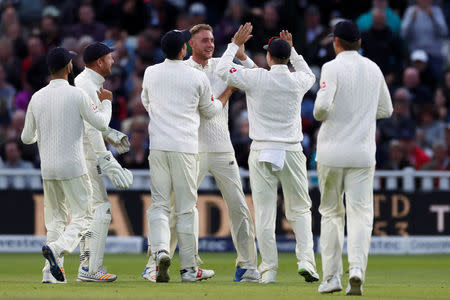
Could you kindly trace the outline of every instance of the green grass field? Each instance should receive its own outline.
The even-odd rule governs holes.
[[[277,284],[263,285],[252,283],[233,283],[235,254],[229,253],[222,254],[210,253],[203,253],[204,267],[213,269],[217,272],[214,278],[206,281],[193,283],[180,283],[178,255],[172,263],[171,270],[172,279],[170,283],[155,284],[144,280],[140,276],[147,259],[145,255],[106,255],[105,264],[111,272],[118,274],[118,281],[111,283],[80,283],[75,281],[78,265],[78,257],[74,255],[66,256],[65,268],[69,284],[41,284],[41,269],[44,261],[40,254],[0,254],[0,299],[7,299],[152,299],[272,299],[348,299],[344,292],[335,293],[331,295],[319,295],[317,291],[318,283],[305,283],[296,272],[296,260],[294,254],[280,254]],[[370,256],[363,298],[369,299],[450,299],[450,255],[409,256],[382,256]],[[345,291],[348,277],[344,275],[342,282]],[[321,270],[320,259],[317,257],[318,269]]]

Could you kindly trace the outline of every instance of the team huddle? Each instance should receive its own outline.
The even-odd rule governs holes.
[[[235,34],[222,57],[213,59],[214,45],[213,29],[207,24],[197,24],[189,30],[168,32],[161,38],[161,47],[166,56],[166,61],[146,68],[143,81],[141,100],[149,115],[150,167],[152,203],[147,211],[149,259],[141,276],[151,282],[168,282],[171,262],[177,244],[179,249],[181,282],[199,281],[215,276],[214,271],[198,267],[203,263],[198,253],[198,212],[196,207],[198,187],[208,172],[214,176],[227,206],[232,238],[237,254],[234,282],[276,283],[278,258],[275,234],[278,183],[282,186],[286,217],[295,235],[298,272],[307,282],[319,281],[313,250],[311,211],[305,156],[302,150],[301,101],[316,79],[305,60],[293,48],[292,35],[284,30],[268,41],[266,58],[271,71],[259,67],[245,54],[245,43],[251,38],[252,25],[246,22]],[[64,254],[71,253],[80,243],[80,262],[77,281],[103,282],[116,280],[117,276],[108,272],[103,265],[104,250],[111,216],[111,209],[102,175],[106,174],[116,188],[126,189],[132,185],[133,175],[129,170],[122,168],[105,146],[105,140],[121,153],[128,152],[130,144],[126,135],[108,127],[111,116],[112,93],[102,88],[104,78],[110,74],[114,50],[101,43],[94,43],[85,48],[82,56],[87,68],[75,78],[75,87],[68,84],[68,75],[72,70],[73,53],[59,47],[50,51],[47,57],[51,78],[50,84],[34,94],[28,107],[22,141],[27,144],[38,142],[44,190],[44,214],[48,240],[42,250],[45,261],[42,283],[65,283]],[[375,119],[390,117],[393,105],[383,76],[376,64],[358,54],[360,34],[355,24],[345,21],[335,26],[334,39],[336,58],[323,66],[314,112],[315,118],[322,122],[317,145],[317,164],[321,202],[319,210],[322,215],[320,245],[322,254],[323,278],[318,290],[321,294],[342,291],[341,279],[343,272],[341,253],[343,248],[345,217],[347,213],[349,277],[346,295],[362,295],[373,220],[373,180],[375,164]],[[251,143],[249,159],[250,183],[255,216],[254,224],[246,202],[228,128],[228,99],[237,88],[246,93]],[[262,263],[257,267],[256,236]],[[192,56],[186,61],[187,43],[192,47]],[[289,61],[294,69],[292,73],[288,66]],[[235,57],[241,64],[232,63]],[[342,200],[345,192],[346,206]]]

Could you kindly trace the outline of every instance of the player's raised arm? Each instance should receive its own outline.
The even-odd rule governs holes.
[[[233,66],[233,60],[241,45],[242,45],[251,38],[252,27],[251,23],[246,23],[245,25],[241,25],[239,29],[236,33],[232,40],[233,42],[228,45],[227,49],[221,58],[218,64],[216,69],[216,73],[221,79],[225,81],[230,85],[240,89],[245,90],[251,87],[251,83],[249,71],[252,70],[244,69],[240,69]]]
[[[298,54],[293,46],[293,41],[292,34],[286,30],[282,30],[280,33],[280,37],[288,42],[291,47],[291,51],[290,60],[295,70],[294,75],[298,81],[301,85],[303,89],[308,90],[312,87],[316,79],[315,76],[302,56]]]
[[[34,116],[32,110],[32,103],[30,100],[30,104],[28,107],[26,114],[24,127],[21,135],[21,139],[24,144],[32,144],[36,142],[37,140],[36,128],[36,124]]]

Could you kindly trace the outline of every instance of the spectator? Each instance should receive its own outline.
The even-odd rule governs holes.
[[[381,144],[385,146],[392,140],[399,138],[399,136],[405,133],[414,132],[415,130],[415,123],[411,117],[410,110],[411,97],[409,91],[403,88],[398,88],[395,92],[393,96],[393,113],[391,118],[385,119],[379,121],[377,126],[379,131]]]
[[[126,1],[121,1],[116,4],[109,4],[112,5],[117,5],[112,9],[117,10],[119,15],[117,16],[119,21],[120,27],[126,31],[128,35],[134,36],[138,34],[142,30],[146,27],[147,21],[149,17],[148,11],[145,6],[144,2],[140,0],[124,0]],[[115,23],[110,23],[111,26]],[[108,21],[114,20],[113,18]]]
[[[78,11],[79,23],[74,25],[70,28],[69,35],[76,37],[74,38],[79,38],[86,35],[90,36],[96,41],[103,41],[105,37],[106,27],[103,23],[97,22],[95,20],[95,15],[94,8],[89,4],[84,4],[79,7]]]
[[[179,13],[178,9],[167,0],[153,0],[151,1],[147,1],[147,8],[149,12],[150,18],[149,22],[146,26],[155,26],[161,28],[164,33],[174,28],[175,28],[175,21]]]
[[[421,85],[419,71],[413,67],[409,67],[404,70],[403,75],[403,84],[405,88],[409,91],[412,97],[411,97],[413,109],[413,114],[416,118],[420,110],[421,106],[427,104],[431,104],[433,100],[430,88],[422,84]]]
[[[48,16],[46,16],[41,19],[41,38],[43,42],[45,48],[48,50],[55,47],[59,46],[61,43],[61,39],[60,24],[57,23],[56,19]]]
[[[17,57],[21,59],[25,58],[27,54],[27,47],[22,36],[21,27],[19,23],[17,22],[13,22],[15,23],[11,23],[6,26],[6,35],[13,45],[14,52]]]
[[[445,98],[445,105],[449,113],[449,118],[450,116],[450,69],[448,69],[445,71],[442,87],[443,85],[443,89],[442,91]]]
[[[21,86],[21,61],[14,55],[12,42],[8,38],[2,37],[4,38],[0,38],[0,63],[3,67],[6,74],[6,81],[10,82],[18,90]]]
[[[267,2],[264,6],[262,18],[257,20],[254,25],[253,30],[253,38],[249,40],[248,45],[248,49],[258,50],[265,45],[270,38],[274,36],[278,36],[280,32],[280,28],[279,24],[280,20],[277,6],[271,2]]]
[[[236,157],[238,165],[243,168],[247,170],[249,169],[248,164],[248,158],[250,151],[251,140],[249,137],[249,124],[247,115],[247,111],[243,111],[240,116],[238,124],[239,130],[237,134],[232,137],[232,141],[236,152]]]
[[[445,140],[444,140],[446,144],[447,148],[447,156],[450,156],[450,123],[448,124],[447,124],[445,132]]]
[[[424,50],[419,49],[413,51],[410,56],[411,66],[415,68],[419,71],[421,84],[422,83],[432,89],[436,87],[437,82],[430,70],[429,66],[428,65],[428,56]]]
[[[424,164],[429,163],[430,159],[426,152],[416,144],[414,131],[410,132],[404,132],[400,134],[399,138],[406,152],[406,157],[409,164],[413,166],[416,170],[420,170]]]
[[[14,96],[16,91],[15,88],[6,81],[6,74],[3,65],[0,64],[0,125],[6,125],[10,122],[14,107]]]
[[[29,169],[33,168],[33,164],[31,162],[25,161],[22,159],[21,154],[21,150],[19,146],[19,144],[16,139],[12,139],[8,141],[7,141],[4,147],[4,153],[5,157],[4,166],[5,168],[24,169]]]
[[[401,19],[392,9],[388,7],[388,0],[372,0],[372,6],[371,10],[363,14],[356,20],[356,24],[357,24],[361,32],[368,30],[371,28],[374,22],[374,17],[373,13],[376,9],[381,10],[385,13],[386,24],[395,35],[399,35],[401,26]]]
[[[442,88],[438,88],[435,93],[434,100],[434,104],[436,108],[438,115],[438,120],[440,120],[444,122],[450,122],[450,118],[448,109],[446,103],[446,99],[444,95],[443,90]]]
[[[313,57],[313,51],[317,46],[328,34],[327,30],[320,22],[320,11],[316,5],[311,5],[306,8],[305,15],[305,31],[301,39],[301,48],[306,55],[305,59],[308,61]]]
[[[428,53],[430,68],[436,78],[440,77],[442,73],[443,58],[441,52],[443,39],[448,35],[448,29],[441,9],[437,6],[432,6],[433,0],[416,0],[417,4],[408,7],[403,17],[401,28],[401,35],[408,43],[410,51],[421,49]]]
[[[206,7],[203,3],[199,2],[194,2],[189,6],[189,10],[190,22],[192,25],[202,24],[206,23],[206,11],[207,13]]]
[[[141,116],[134,119],[131,125],[129,134],[130,136],[130,151],[120,156],[120,161],[121,165],[125,168],[132,169],[149,169],[148,158],[149,153],[148,130],[148,120],[145,116]]]
[[[329,23],[329,29],[326,35],[316,43],[311,44],[310,49],[308,50],[310,58],[311,64],[320,67],[325,63],[335,58],[335,53],[333,43],[333,37],[327,34],[333,32],[336,24],[345,20],[341,18],[333,18]]]
[[[389,159],[386,164],[385,163],[384,169],[391,170],[401,170],[407,167],[411,167],[410,163],[409,162],[406,157],[406,151],[405,153],[404,145],[397,140],[392,140],[389,145]]]
[[[448,171],[450,170],[450,157],[448,154],[447,144],[441,141],[439,141],[434,143],[433,148],[433,156],[432,160],[428,163],[423,165],[422,170]]]
[[[426,148],[431,148],[435,141],[441,141],[444,139],[445,131],[445,123],[441,121],[436,120],[435,113],[433,106],[427,106],[422,108],[419,114],[419,119],[420,123],[419,128],[423,130],[424,138],[424,143]]]
[[[34,64],[45,54],[45,50],[42,41],[39,37],[35,36],[32,36],[28,39],[27,44],[27,50],[28,54],[22,62],[21,68],[21,72],[22,80],[26,75],[26,74],[33,65]]]
[[[228,4],[223,18],[216,27],[214,31],[214,35],[216,47],[216,51],[223,51],[225,46],[229,43],[241,24],[243,24],[246,19],[247,11],[247,7],[244,0],[228,0]]]
[[[366,31],[362,33],[362,49],[363,55],[374,61],[379,66],[386,78],[388,85],[390,85],[394,82],[396,75],[401,73],[401,63],[404,57],[403,45],[401,41],[391,30],[387,25],[386,20],[386,13],[384,9],[378,8],[374,8],[372,11],[372,20],[373,18],[372,26]]]

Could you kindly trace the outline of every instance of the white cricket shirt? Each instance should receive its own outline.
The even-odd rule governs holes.
[[[355,51],[345,51],[338,54],[335,59],[323,65],[320,83],[320,89],[317,95],[314,108],[314,115],[317,120],[322,121],[318,136],[316,161],[324,165],[334,167],[357,167],[362,168],[375,166],[376,144],[375,140],[376,126],[376,119],[390,117],[393,110],[390,95],[382,72],[374,62],[360,55]]]
[[[301,119],[301,103],[304,95],[314,83],[315,77],[302,56],[298,55],[294,48],[292,48],[290,60],[296,71],[292,73],[286,65],[273,65],[270,71],[261,68],[251,69],[239,69],[230,65],[238,49],[236,44],[230,43],[226,51],[220,60],[216,68],[216,73],[230,85],[234,86],[246,92],[248,110],[250,137],[253,141],[251,146],[253,150],[275,149],[293,151],[300,151],[302,148],[300,143],[303,139]]]
[[[100,103],[97,93],[103,85],[104,81],[105,81],[104,77],[99,74],[91,69],[86,67],[75,79],[75,86],[85,91],[88,95],[91,101],[94,105],[98,106]],[[83,143],[85,158],[89,160],[97,160],[97,156],[96,153],[101,152],[107,151],[103,138],[101,131],[98,130],[85,121],[84,128]]]
[[[166,151],[190,153],[198,153],[198,136],[200,121],[200,112],[205,118],[210,119],[222,111],[223,106],[220,101],[213,98],[209,81],[205,73],[191,67],[180,60],[171,60],[167,59],[163,62],[149,67],[145,71],[143,82],[143,88],[141,98],[143,104],[149,114],[150,120],[149,127],[150,149]]]
[[[82,141],[83,131],[83,119],[99,130],[105,130],[110,120],[111,114],[111,101],[105,100],[97,106],[92,105],[87,94],[80,89],[69,85],[68,81],[61,79],[51,80],[48,85],[35,93],[31,99],[26,114],[25,123],[21,138],[25,144],[31,144],[37,141],[41,163],[42,178],[48,180],[60,180],[78,177],[87,173],[86,163],[84,158]]]

